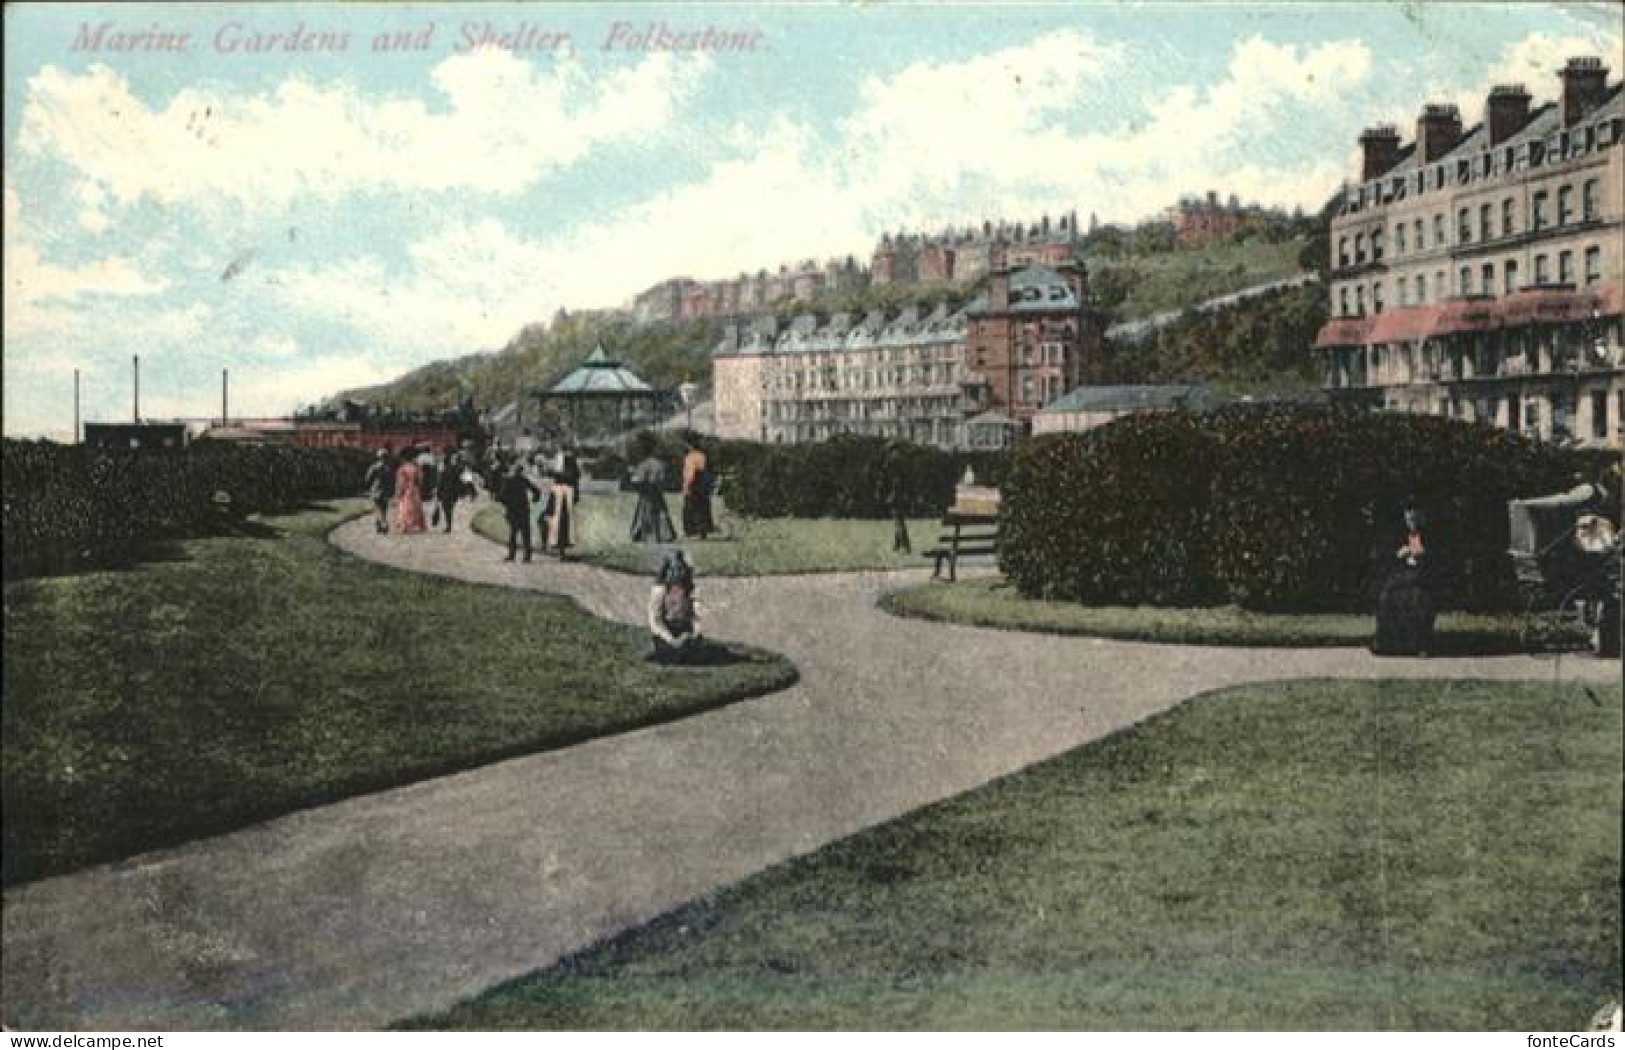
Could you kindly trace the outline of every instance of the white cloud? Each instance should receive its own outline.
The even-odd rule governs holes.
[[[17,145],[24,154],[59,159],[112,201],[127,206],[147,196],[161,202],[209,203],[225,199],[245,205],[285,202],[304,193],[328,198],[370,189],[427,190],[469,189],[507,194],[521,191],[549,170],[573,163],[604,142],[661,128],[711,66],[704,56],[655,55],[624,71],[594,78],[572,59],[540,69],[503,50],[483,49],[448,57],[432,70],[439,106],[411,97],[373,99],[344,83],[317,84],[291,77],[269,93],[242,95],[199,87],[181,89],[162,106],[150,106],[134,93],[125,77],[96,64],[80,75],[47,65],[29,79]],[[83,216],[93,226],[101,222],[99,196]]]

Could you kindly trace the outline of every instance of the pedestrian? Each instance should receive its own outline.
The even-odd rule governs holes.
[[[697,607],[694,598],[694,574],[681,549],[668,552],[651,589],[647,611],[653,649],[651,658],[660,663],[681,663],[691,661],[701,652],[703,645]]]
[[[1436,609],[1429,585],[1429,553],[1423,537],[1423,520],[1420,512],[1408,501],[1402,515],[1403,526],[1399,531],[1397,548],[1391,547],[1393,559],[1379,590],[1376,611],[1376,628],[1371,650],[1378,655],[1405,655],[1426,656],[1433,648]]]
[[[403,534],[412,534],[424,532],[426,528],[422,499],[422,472],[416,458],[416,450],[408,447],[404,452],[395,477],[395,490],[397,514],[396,529]]]
[[[532,561],[532,533],[530,513],[530,500],[541,495],[541,491],[527,475],[522,461],[515,461],[507,474],[501,481],[496,491],[496,499],[503,505],[508,528],[508,552],[505,561],[514,561],[519,543],[522,539],[525,563]]]
[[[438,497],[441,461],[435,450],[425,447],[419,458],[419,463],[422,473],[422,489],[425,501],[434,503],[430,524],[431,528],[439,524],[440,512]]]
[[[634,441],[633,450],[638,459],[630,474],[630,485],[639,496],[631,525],[630,534],[633,542],[671,543],[675,541],[676,533],[664,496],[668,469],[655,453],[655,442],[648,434],[642,434]]]
[[[573,544],[576,488],[570,484],[565,470],[561,469],[549,475],[550,496],[546,519],[546,545],[561,561],[566,558],[568,550]]]
[[[465,475],[466,467],[460,453],[450,452],[441,466],[436,489],[436,525],[443,516],[445,533],[452,532],[455,505],[459,499],[474,495]]]
[[[364,479],[375,510],[375,532],[382,534],[389,532],[389,507],[394,497],[395,487],[396,467],[387,448],[379,448],[374,461],[369,467]]]
[[[689,538],[706,539],[715,528],[712,514],[711,497],[713,478],[707,455],[694,436],[687,440],[688,450],[684,458],[682,480],[682,515],[684,536]]]

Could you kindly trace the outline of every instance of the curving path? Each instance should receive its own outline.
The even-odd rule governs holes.
[[[859,574],[700,581],[709,633],[787,653],[803,671],[791,690],[672,723],[310,810],[222,836],[14,889],[4,895],[3,1020],[12,1029],[370,1028],[445,1006],[768,866],[1117,730],[1200,692],[1238,683],[1308,677],[1617,678],[1617,665],[1586,659],[1376,660],[1362,650],[1241,650],[1137,644],[999,632],[894,618],[874,608],[875,596],[920,574]],[[497,547],[470,533],[379,538],[362,518],[335,531],[332,542],[354,555],[413,571],[570,594],[598,615],[639,622],[645,582],[577,565],[502,563]]]

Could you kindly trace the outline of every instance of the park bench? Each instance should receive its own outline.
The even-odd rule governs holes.
[[[958,559],[965,556],[992,555],[997,552],[999,527],[997,513],[969,512],[955,509],[947,512],[942,521],[943,532],[938,538],[937,545],[921,553],[933,559],[933,579],[941,578],[944,564],[948,565],[947,580],[954,581],[957,577]]]

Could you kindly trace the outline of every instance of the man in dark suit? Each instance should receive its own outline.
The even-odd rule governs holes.
[[[532,532],[530,516],[531,499],[541,497],[541,489],[526,475],[523,461],[516,461],[501,482],[497,494],[498,501],[503,505],[509,530],[507,561],[514,561],[518,542],[522,536],[525,562],[532,561]]]

